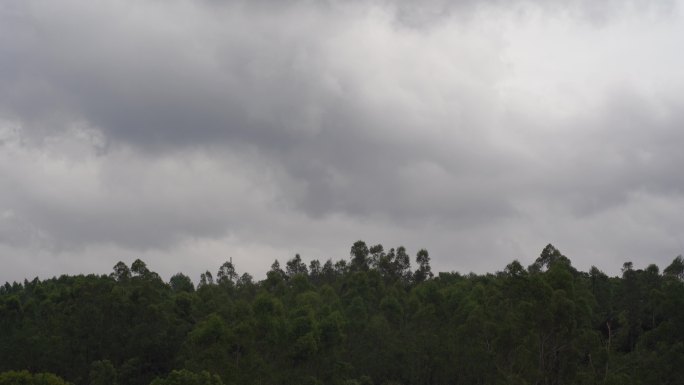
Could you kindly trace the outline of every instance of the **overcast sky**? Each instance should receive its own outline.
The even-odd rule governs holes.
[[[583,270],[593,265],[615,275],[626,260],[641,268],[653,262],[664,268],[684,249],[684,4],[676,1],[322,0],[0,0],[0,282],[78,273],[109,273],[116,262],[141,259],[166,279],[180,270],[197,281],[200,272],[215,270],[231,256],[238,269],[260,279],[276,257],[282,263],[299,252],[305,261],[347,258],[355,240],[392,247],[404,245],[413,256],[421,247],[429,250],[434,270],[484,273],[502,270],[513,258],[530,265],[545,245],[551,242]]]

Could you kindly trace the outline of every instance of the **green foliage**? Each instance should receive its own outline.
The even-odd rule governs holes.
[[[220,378],[218,375],[212,375],[208,372],[204,371],[197,373],[182,369],[184,370],[173,370],[165,379],[159,378],[152,381],[149,385],[224,385]]]
[[[171,277],[169,283],[172,290],[176,292],[194,292],[194,285],[191,279],[187,276],[181,273],[178,273]]]
[[[368,268],[368,257],[370,252],[364,241],[359,240],[352,245],[350,252],[352,259],[352,266],[354,269],[365,270]]]
[[[284,271],[276,260],[264,280],[256,282],[247,272],[239,277],[231,261],[220,265],[216,282],[209,270],[202,274],[196,290],[191,279],[179,272],[166,283],[138,259],[130,267],[119,261],[110,276],[69,276],[0,286],[0,367],[0,384],[67,384],[56,375],[78,385],[251,384],[603,384],[681,384],[684,355],[684,263],[679,256],[662,272],[653,264],[642,270],[627,262],[620,277],[609,277],[593,266],[588,273],[575,270],[570,260],[552,245],[546,246],[528,269],[515,260],[500,272],[486,275],[447,273],[432,274],[427,250],[416,253],[416,271],[411,270],[409,254],[404,247],[390,248],[358,241],[350,248],[350,259],[313,261],[307,266],[299,254],[285,263]],[[56,374],[31,374],[23,369]]]
[[[232,262],[231,261],[227,261],[220,267],[217,273],[217,282],[220,284],[235,284],[238,278],[238,275]]]
[[[0,385],[72,385],[52,373],[42,373],[32,374],[27,371],[8,371],[0,374]]]
[[[90,381],[90,385],[117,385],[117,374],[116,370],[113,365],[109,360],[103,360],[101,361],[95,361],[91,364],[91,368],[89,377]]]
[[[433,276],[429,262],[430,260],[429,255],[427,250],[422,249],[417,253],[416,260],[419,267],[417,271],[415,272],[414,277],[414,281],[417,283],[423,282],[428,278],[432,278]]]
[[[684,279],[684,258],[680,255],[674,259],[672,263],[665,269],[664,273],[668,276],[674,277],[680,279],[680,280]]]

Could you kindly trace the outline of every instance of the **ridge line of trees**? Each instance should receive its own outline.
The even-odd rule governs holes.
[[[31,384],[59,385],[284,384],[380,385],[435,384],[683,384],[684,372],[684,260],[680,255],[661,273],[656,264],[637,270],[630,261],[623,264],[621,277],[609,277],[594,266],[587,272],[578,271],[558,249],[548,244],[527,269],[516,259],[499,272],[491,274],[432,273],[428,250],[420,249],[414,259],[416,270],[411,270],[411,259],[404,247],[390,248],[358,241],[350,247],[350,259],[304,262],[299,254],[282,264],[276,259],[264,280],[257,282],[247,272],[240,275],[231,260],[221,265],[215,275],[208,271],[201,274],[197,288],[189,277],[179,272],[165,282],[139,258],[129,266],[119,261],[109,275],[80,275],[0,285],[0,385]]]

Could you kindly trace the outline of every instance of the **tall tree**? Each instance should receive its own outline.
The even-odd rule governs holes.
[[[131,271],[126,264],[121,261],[119,261],[113,268],[113,273],[111,274],[111,278],[112,277],[118,281],[124,281],[130,278],[131,276]]]
[[[359,240],[352,245],[350,252],[352,259],[351,265],[352,269],[357,270],[367,270],[369,262],[368,258],[369,254],[369,249],[364,241]]]
[[[684,258],[679,254],[673,261],[664,271],[665,275],[677,278],[684,281]]]
[[[227,261],[222,264],[217,273],[217,282],[220,284],[235,284],[239,276],[237,273],[232,261]]]
[[[394,260],[394,270],[397,277],[405,282],[409,281],[412,275],[410,265],[410,260],[409,256],[406,251],[405,247],[399,246],[396,250],[396,254]]]
[[[307,275],[308,271],[305,263],[303,263],[300,255],[296,254],[294,258],[286,262],[286,274],[291,278],[298,274]]]
[[[184,274],[179,272],[171,277],[169,283],[172,289],[176,292],[182,292],[180,291],[189,292],[194,292],[194,285],[192,281],[188,276]]]
[[[417,252],[416,260],[418,267],[414,275],[414,282],[418,283],[422,282],[429,278],[433,278],[433,273],[431,272],[430,261],[429,255],[427,250],[423,249]]]

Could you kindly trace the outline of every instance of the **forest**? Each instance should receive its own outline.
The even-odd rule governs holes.
[[[57,385],[131,385],[328,384],[333,385],[522,384],[684,384],[684,260],[680,255],[661,271],[654,263],[642,269],[625,262],[620,276],[610,277],[594,266],[588,272],[578,271],[558,249],[548,244],[530,267],[515,260],[498,272],[481,275],[452,272],[432,273],[428,251],[422,249],[412,258],[404,247],[390,248],[358,241],[351,246],[349,259],[305,262],[298,254],[281,265],[276,259],[263,281],[256,281],[248,273],[240,274],[229,260],[214,273],[206,271],[195,284],[191,278],[179,272],[166,283],[139,258],[129,266],[119,261],[110,275],[65,275],[49,279],[7,283],[0,287],[0,385],[30,384]]]

